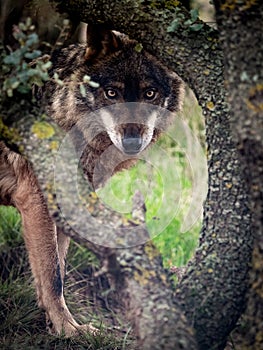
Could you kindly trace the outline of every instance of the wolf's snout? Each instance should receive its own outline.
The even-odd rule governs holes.
[[[141,126],[137,124],[129,123],[123,125],[123,130],[122,135],[123,133],[122,139],[122,143],[123,151],[127,154],[134,154],[138,153],[141,149],[142,145],[141,128]]]
[[[139,152],[141,148],[142,144],[142,138],[140,137],[124,137],[122,140],[122,144],[124,152],[128,154],[135,154]]]

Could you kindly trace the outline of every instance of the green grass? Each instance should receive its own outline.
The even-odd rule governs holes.
[[[159,169],[155,168],[143,161],[130,170],[120,173],[113,177],[107,186],[98,192],[101,200],[113,209],[123,213],[128,217],[131,217],[132,199],[135,189],[139,189],[144,196],[147,210],[146,215],[146,223],[154,242],[160,250],[166,267],[173,265],[180,266],[186,264],[195,249],[200,228],[200,220],[187,232],[182,233],[180,227],[188,209],[187,200],[190,195],[192,186],[189,178],[185,173],[185,164],[179,159],[174,158],[171,167],[176,168],[176,180],[174,180],[173,173],[166,169],[167,164],[161,164],[161,160],[158,159]]]
[[[19,214],[15,208],[11,207],[7,207],[1,206],[0,209],[0,246],[4,244],[5,244],[9,246],[14,246],[21,242],[22,238],[20,233],[21,223],[21,218]]]

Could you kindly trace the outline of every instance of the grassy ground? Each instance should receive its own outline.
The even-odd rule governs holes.
[[[45,329],[44,313],[37,308],[34,290],[26,253],[21,233],[21,221],[19,215],[14,208],[0,207],[0,345],[1,349],[132,349],[129,336],[129,326],[123,324],[121,320],[111,318],[111,299],[107,293],[107,283],[102,279],[92,280],[92,271],[97,268],[98,263],[92,254],[72,241],[68,259],[68,271],[65,290],[67,302],[74,315],[78,315],[79,322],[84,323],[92,321],[97,327],[101,327],[101,332],[95,337],[83,336],[69,340],[48,335]],[[171,136],[165,135],[156,147],[160,157],[150,154],[150,160],[141,160],[135,168],[117,175],[99,195],[102,200],[116,210],[121,211],[128,216],[130,211],[132,194],[135,188],[139,188],[144,195],[147,208],[147,224],[154,241],[160,250],[166,267],[185,265],[192,255],[197,244],[201,221],[201,217],[185,232],[181,232],[181,226],[188,210],[193,184],[193,179],[187,153],[186,148],[178,144],[175,129],[171,129]],[[195,134],[204,142],[203,127],[200,111],[192,97],[186,99],[184,114]],[[87,296],[87,284],[89,287]]]
[[[45,327],[45,316],[43,311],[38,308],[36,301],[32,278],[22,235],[20,231],[21,223],[20,216],[13,207],[0,207],[0,309],[0,349],[11,349],[15,350],[22,349],[65,349],[69,350],[74,349],[122,349],[131,348],[130,340],[125,332],[128,327],[116,319],[112,323],[110,308],[111,300],[104,294],[109,287],[102,278],[93,280],[91,269],[96,269],[98,263],[92,254],[76,243],[72,242],[68,256],[68,278],[66,279],[65,296],[69,307],[80,323],[87,323],[92,322],[100,331],[97,336],[82,335],[75,339],[66,339],[62,337],[55,337],[47,334]],[[89,288],[87,293],[87,284]]]

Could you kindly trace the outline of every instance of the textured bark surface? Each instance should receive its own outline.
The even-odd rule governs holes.
[[[96,1],[63,1],[63,7],[69,12],[74,11],[84,21],[105,21],[120,31],[124,31],[141,42],[145,48],[153,53],[166,64],[177,72],[190,86],[194,90],[205,115],[207,130],[208,160],[209,170],[209,191],[205,207],[204,223],[200,239],[200,246],[188,271],[178,287],[176,293],[176,297],[196,331],[197,340],[201,349],[220,349],[224,348],[227,336],[234,326],[245,306],[245,295],[247,287],[247,275],[251,254],[252,238],[250,232],[250,221],[247,200],[246,188],[240,169],[240,163],[237,153],[235,144],[232,139],[230,128],[228,108],[225,96],[223,73],[223,55],[216,31],[206,26],[198,32],[185,31],[185,27],[180,27],[172,34],[167,33],[167,28],[176,16],[173,10],[166,9],[160,3],[160,8],[153,8],[142,1],[120,1],[116,2]],[[188,14],[183,11],[184,19],[190,18]]]
[[[262,31],[263,15],[263,2],[252,2],[242,1],[235,5],[216,1],[217,11],[225,58],[225,77],[228,89],[231,113],[231,125],[237,143],[243,171],[249,195],[248,205],[252,216],[252,231],[254,238],[252,269],[250,273],[250,287],[248,295],[248,304],[244,315],[245,329],[240,349],[263,349],[263,234],[263,189],[262,185],[263,179],[263,39]]]

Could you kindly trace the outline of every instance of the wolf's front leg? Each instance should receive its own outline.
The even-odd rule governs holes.
[[[24,235],[30,263],[35,280],[39,306],[43,308],[46,312],[47,326],[51,334],[64,334],[68,336],[74,335],[79,330],[80,326],[73,318],[65,302],[63,294],[63,280],[59,258],[55,226],[48,216],[48,213],[44,213],[42,205],[37,206],[36,199],[30,205],[30,201],[26,201],[28,205],[34,208],[33,219],[26,214],[22,215]],[[35,224],[36,220],[38,224],[36,228]],[[24,206],[23,210],[27,210]]]
[[[39,305],[45,309],[47,315],[49,328],[52,333],[63,334],[70,336],[77,332],[81,327],[73,318],[66,305],[63,294],[63,281],[61,273],[58,244],[55,226],[49,214],[47,206],[44,198],[32,169],[29,164],[23,157],[16,153],[11,151],[0,141],[0,203],[15,206],[21,214],[23,227],[23,232],[29,256],[30,265],[34,276],[38,297]],[[67,245],[64,239],[64,247],[60,248],[61,257],[64,259]],[[64,270],[64,263],[61,258],[62,270]]]

